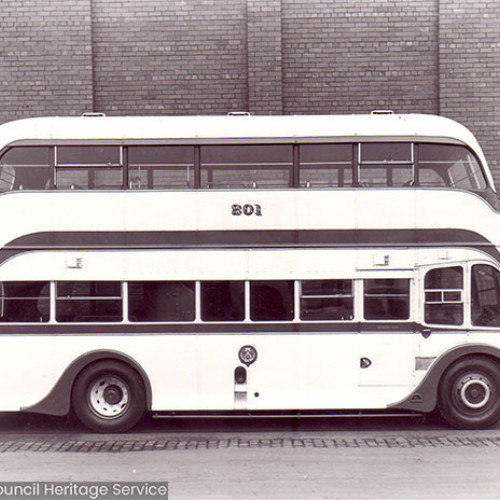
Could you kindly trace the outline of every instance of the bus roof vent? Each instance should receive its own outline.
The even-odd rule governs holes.
[[[251,115],[250,112],[246,111],[233,111],[227,113],[227,116],[249,116]]]
[[[391,110],[374,110],[370,112],[372,113],[370,114],[375,115],[391,115],[395,113]]]
[[[106,117],[106,114],[101,112],[84,112],[82,115],[82,117]]]

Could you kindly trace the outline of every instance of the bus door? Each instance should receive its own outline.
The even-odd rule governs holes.
[[[450,263],[445,265],[433,266],[424,266],[419,269],[420,297],[420,316],[417,328],[419,335],[419,348],[417,358],[417,369],[426,370],[432,361],[438,356],[450,348],[467,341],[466,314],[465,306],[466,300],[466,266],[462,263]]]
[[[360,307],[363,319],[360,323],[359,348],[359,359],[358,382],[360,387],[415,386],[415,362],[416,346],[415,323],[412,318],[415,313],[413,309],[415,290],[414,278],[406,277],[397,278],[375,277],[371,276],[361,280],[359,284],[361,289],[359,294],[361,301]]]

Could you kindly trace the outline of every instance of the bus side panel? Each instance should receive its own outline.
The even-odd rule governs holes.
[[[82,355],[97,350],[121,352],[132,359],[144,370],[150,381],[153,395],[152,409],[172,410],[183,409],[233,409],[234,391],[233,375],[237,354],[236,346],[231,350],[236,353],[233,357],[224,354],[229,351],[224,342],[212,343],[211,347],[196,336],[150,335],[145,334],[132,336],[112,335],[105,339],[98,335],[48,335],[6,336],[0,337],[0,349],[3,376],[0,380],[0,411],[16,411],[21,408],[34,405],[47,396],[69,365]]]

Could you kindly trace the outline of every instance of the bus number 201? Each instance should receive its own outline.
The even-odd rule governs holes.
[[[249,216],[253,215],[258,216],[262,216],[262,207],[258,204],[247,204],[243,205],[237,204],[233,204],[231,208],[233,216],[239,216],[244,215]]]

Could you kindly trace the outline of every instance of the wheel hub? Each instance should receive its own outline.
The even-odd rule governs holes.
[[[103,392],[103,396],[106,403],[113,405],[118,403],[122,400],[123,396],[123,392],[120,387],[119,387],[115,385],[111,385],[107,387],[106,387]]]
[[[479,409],[484,407],[490,401],[491,393],[490,387],[487,380],[480,375],[472,375],[466,377],[460,381],[459,388],[459,395],[462,403],[469,408],[474,409]]]
[[[102,376],[95,380],[90,389],[89,396],[90,406],[93,412],[102,417],[112,418],[116,418],[122,415],[128,409],[129,403],[129,393],[128,388],[122,379],[115,376]]]

